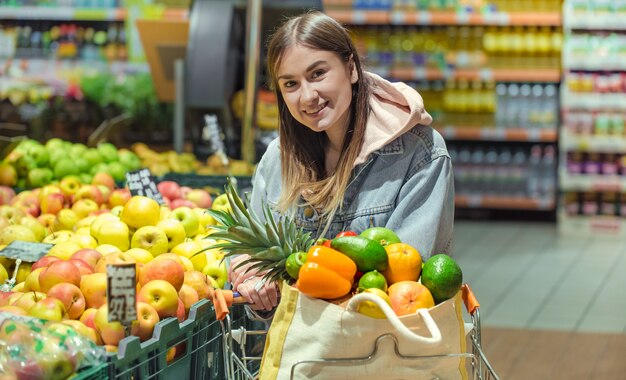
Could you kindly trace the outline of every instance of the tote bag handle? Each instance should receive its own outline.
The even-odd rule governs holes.
[[[366,301],[373,302],[382,310],[390,324],[394,327],[399,334],[405,338],[419,343],[432,345],[441,343],[442,338],[440,330],[427,309],[426,308],[418,309],[417,313],[421,315],[427,329],[431,336],[429,337],[418,335],[405,326],[389,305],[382,299],[374,294],[364,293],[360,293],[351,298],[347,306],[346,310],[350,312],[356,312],[359,304]]]

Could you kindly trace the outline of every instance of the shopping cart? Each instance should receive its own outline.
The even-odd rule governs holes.
[[[244,309],[244,300],[238,297],[238,293],[217,290],[213,296],[216,312],[216,316],[221,322],[223,344],[222,353],[224,361],[225,379],[230,380],[253,380],[258,378],[264,340],[267,330],[265,324],[253,321],[248,318]],[[427,360],[466,357],[469,366],[468,370],[471,380],[500,380],[488,360],[482,348],[479,304],[470,287],[465,283],[462,287],[462,297],[472,323],[466,323],[466,333],[471,343],[471,350],[467,353],[425,356],[406,356],[399,352],[397,342],[393,335],[387,334],[378,337],[371,354],[366,357],[354,358],[307,360],[302,360],[294,364],[291,369],[291,379],[295,379],[296,368],[301,365],[316,363],[331,366],[335,365],[346,366],[360,366],[376,358],[380,346],[384,340],[389,339],[395,343],[395,353],[399,358],[409,360]]]

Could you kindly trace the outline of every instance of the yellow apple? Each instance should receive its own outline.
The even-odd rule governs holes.
[[[70,209],[64,208],[59,211],[56,215],[55,224],[55,230],[73,230],[76,225],[80,219],[76,213]]]
[[[216,283],[218,288],[223,288],[228,278],[228,271],[224,262],[219,261],[215,261],[211,263],[208,263],[202,270],[203,273],[210,277],[214,279]]]
[[[175,209],[169,214],[167,218],[172,219],[178,220],[182,223],[186,233],[186,237],[192,237],[197,233],[200,222],[198,215],[189,207],[183,206]]]
[[[116,216],[109,213],[105,213],[99,215],[94,219],[90,225],[90,227],[91,235],[98,240],[100,227],[106,222],[111,221],[119,221],[120,219]]]
[[[215,198],[211,206],[211,209],[216,210],[227,212],[227,213],[232,211],[227,195],[224,193]]]
[[[101,337],[104,343],[108,345],[118,345],[119,341],[125,337],[125,332],[124,327],[121,323],[117,322],[108,322],[108,307],[105,302],[105,304],[99,307],[95,315],[94,319],[94,323],[97,331]]]
[[[134,321],[131,328],[131,334],[139,337],[140,341],[144,341],[152,337],[155,326],[160,320],[159,316],[156,310],[150,305],[144,302],[137,302],[137,321]]]
[[[39,277],[40,273],[44,270],[44,267],[40,267],[31,271],[26,278],[24,282],[26,290],[29,291],[41,291],[41,288],[39,284]]]
[[[177,313],[178,305],[178,294],[173,285],[166,281],[162,280],[154,280],[143,285],[138,294],[137,298],[139,302],[144,302],[152,306],[157,312],[160,318],[175,317]]]
[[[178,255],[185,257],[191,260],[192,263],[195,270],[201,270],[207,265],[207,261],[206,254],[202,252],[202,247],[194,241],[190,240],[179,244],[172,249],[171,252]]]
[[[110,244],[116,246],[122,251],[127,251],[130,247],[129,235],[130,233],[128,226],[120,220],[116,220],[114,221],[106,221],[101,224],[98,230],[97,240],[99,244]]]
[[[136,261],[136,262],[145,264],[149,262],[154,258],[150,252],[142,248],[132,248],[128,250],[125,253],[133,257]]]
[[[76,233],[69,241],[77,244],[82,248],[94,248],[98,246],[98,243],[95,238],[88,234],[88,230],[87,229],[87,234],[81,233],[80,234],[78,230]],[[85,229],[85,227],[82,228]]]
[[[103,245],[99,245],[94,249],[99,252],[104,256],[114,253],[120,253],[121,251],[118,247],[110,244],[101,244]]]
[[[89,228],[91,224],[98,216],[96,215],[90,215],[88,216],[83,218],[79,220],[75,226],[76,230],[86,227]]]
[[[60,231],[55,231],[45,237],[42,241],[44,243],[57,244],[68,241],[76,234],[72,231],[68,230],[58,230]]]
[[[47,254],[48,256],[52,256],[60,258],[62,260],[68,260],[72,255],[83,247],[72,241],[68,240],[63,242],[58,243],[49,250]]]
[[[37,218],[30,216],[25,216],[20,221],[20,225],[24,226],[30,229],[34,233],[36,241],[42,241],[45,236],[47,235],[47,231],[45,227],[39,222]]]
[[[106,303],[107,279],[106,273],[95,273],[91,274],[83,275],[80,282],[79,287],[85,299],[86,308],[98,308]]]
[[[205,227],[211,225],[215,225],[217,222],[207,211],[206,209],[197,207],[192,209],[198,216],[200,220],[200,224]]]
[[[166,235],[168,239],[168,250],[170,253],[172,249],[179,244],[185,241],[186,237],[186,233],[185,229],[183,225],[179,220],[173,219],[163,219],[157,223],[156,227],[162,230]]]
[[[131,248],[142,248],[147,250],[155,257],[164,253],[168,252],[168,247],[169,243],[168,238],[165,232],[155,226],[144,226],[137,229],[137,230],[132,236],[130,244]]]
[[[142,196],[134,196],[124,205],[119,218],[130,227],[133,227],[138,229],[145,226],[155,226],[160,219],[161,209],[160,205],[154,200],[150,198]]]

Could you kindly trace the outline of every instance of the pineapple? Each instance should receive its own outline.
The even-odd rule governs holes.
[[[220,248],[225,252],[225,256],[232,256],[244,254],[250,255],[250,259],[239,263],[237,267],[252,263],[251,267],[265,273],[263,278],[270,281],[285,280],[291,279],[285,268],[285,264],[290,254],[300,251],[306,252],[313,245],[314,239],[311,238],[310,233],[305,233],[289,218],[283,217],[277,224],[268,205],[263,204],[263,212],[266,222],[261,222],[255,213],[248,209],[230,181],[225,187],[225,191],[233,211],[207,210],[218,221],[218,225],[213,226],[214,231],[209,238],[226,241],[225,243],[215,244],[204,250]]]

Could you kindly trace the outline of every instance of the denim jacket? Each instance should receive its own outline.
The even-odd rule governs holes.
[[[438,253],[452,254],[454,206],[454,188],[451,161],[442,136],[429,126],[417,125],[368,156],[364,163],[355,166],[345,195],[342,209],[336,214],[328,231],[324,237],[331,238],[341,231],[349,230],[359,233],[371,226],[382,226],[394,230],[403,242],[409,244],[418,250],[424,260]],[[250,206],[259,216],[263,215],[261,207],[262,202],[267,202],[278,220],[279,216],[276,207],[281,191],[281,169],[279,143],[277,138],[269,146],[258,166],[254,176]],[[312,237],[319,237],[325,226],[325,221],[321,219],[316,210],[310,207],[298,207],[293,216],[297,225],[312,233]]]

